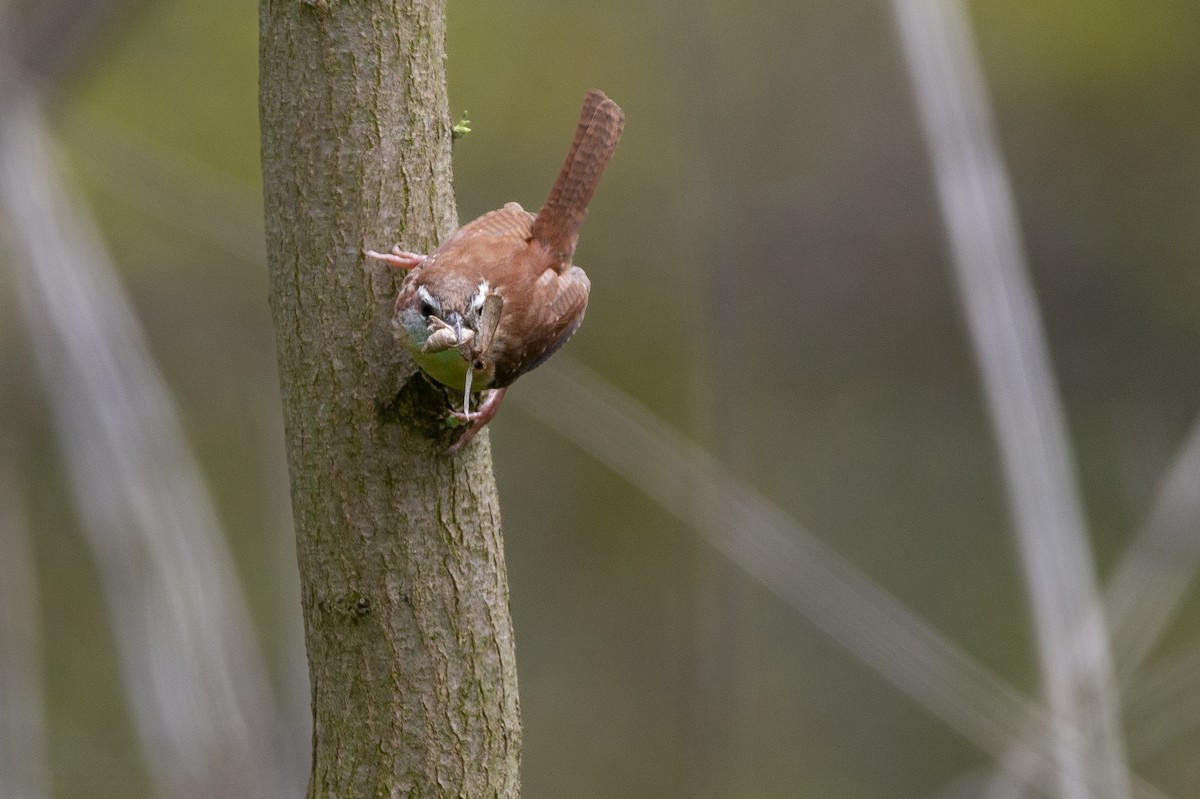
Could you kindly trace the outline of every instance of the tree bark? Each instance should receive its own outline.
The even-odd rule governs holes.
[[[389,322],[398,277],[364,263],[363,247],[385,249],[398,240],[410,249],[427,251],[456,226],[450,179],[451,125],[444,86],[444,6],[437,0],[260,0],[260,93],[263,174],[271,300],[277,339],[314,711],[314,755],[308,797],[517,796],[521,736],[513,643],[496,492],[486,432],[455,458],[443,454],[457,433],[445,428],[446,395],[419,375],[393,338]]]

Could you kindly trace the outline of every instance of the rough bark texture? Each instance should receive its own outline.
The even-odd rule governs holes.
[[[388,324],[398,277],[363,263],[364,246],[385,249],[398,240],[411,249],[427,250],[456,226],[450,180],[451,126],[444,89],[444,6],[435,0],[262,0],[260,8],[262,151],[272,306],[277,335],[314,711],[314,761],[308,797],[461,796],[517,796],[520,731],[515,662],[498,509],[486,433],[456,458],[443,455],[457,433],[444,427],[445,396],[419,375],[394,341]]]

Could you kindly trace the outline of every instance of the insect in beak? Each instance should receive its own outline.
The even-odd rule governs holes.
[[[426,353],[435,353],[444,351],[449,349],[460,348],[471,343],[475,335],[472,329],[462,327],[462,319],[456,312],[449,315],[454,324],[436,317],[430,317],[429,326],[431,330],[431,334],[422,346],[422,351]]]

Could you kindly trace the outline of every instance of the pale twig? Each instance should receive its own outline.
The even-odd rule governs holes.
[[[135,724],[147,763],[164,797],[283,796],[274,701],[229,554],[195,462],[188,449],[171,400],[88,214],[64,184],[48,145],[54,138],[30,96],[11,100],[0,120],[0,207],[11,224],[18,291],[74,487],[81,524],[97,566],[114,627]]]
[[[1113,630],[1113,646],[1123,683],[1129,684],[1174,614],[1192,582],[1200,555],[1200,423],[1198,419],[1161,484],[1149,515],[1115,570],[1106,591],[1108,614]]]
[[[928,148],[962,302],[1000,452],[1029,595],[1046,703],[1056,728],[1055,765],[1058,795],[1067,799],[1130,796],[1130,781],[1119,721],[1119,703],[1108,632],[1097,587],[1066,427],[1052,372],[1048,348],[1024,260],[1013,197],[996,137],[965,11],[957,0],[892,0],[893,9]],[[1011,772],[1020,761],[1037,759],[1027,745],[1015,749],[1005,768]],[[1083,748],[1063,746],[1063,741],[1085,740]],[[1089,776],[1099,772],[1106,777],[1089,787]]]
[[[986,751],[999,757],[1021,746],[1022,734],[1079,754],[1085,742],[1079,737],[1056,741],[1063,731],[1052,726],[1041,709],[956,646],[700,448],[678,435],[641,406],[561,352],[548,365],[523,378],[518,390],[510,393],[513,402],[620,475],[670,513],[691,526],[721,554],[798,611],[928,711]],[[1035,785],[1053,789],[1050,754],[1044,747],[1031,779]],[[1081,758],[1088,770],[1083,783],[1099,795],[1109,774]],[[1135,779],[1135,795],[1146,799],[1161,796],[1153,787]]]

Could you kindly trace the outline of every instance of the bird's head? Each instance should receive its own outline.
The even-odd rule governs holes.
[[[472,279],[459,274],[448,273],[425,275],[414,273],[402,288],[397,300],[394,323],[398,337],[409,347],[421,368],[437,381],[455,388],[462,388],[466,380],[467,365],[471,364],[476,378],[488,378],[480,372],[489,372],[486,355],[499,320],[500,296],[490,292],[489,282],[481,278]],[[476,386],[483,387],[482,381],[476,380]]]

